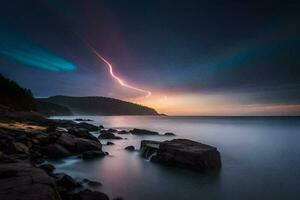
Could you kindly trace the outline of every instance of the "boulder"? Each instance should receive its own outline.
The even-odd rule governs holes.
[[[57,144],[61,145],[70,151],[74,153],[82,153],[86,151],[95,150],[101,150],[102,146],[100,142],[98,140],[96,141],[87,139],[79,138],[76,137],[67,133],[62,133],[60,137],[58,138],[57,143]]]
[[[113,142],[107,141],[106,145],[115,145]]]
[[[101,151],[97,150],[99,151],[87,151],[82,154],[81,158],[85,160],[92,159],[96,158],[103,157],[106,155],[105,152]]]
[[[84,190],[79,192],[72,195],[72,200],[109,200],[109,197],[105,194],[101,192],[92,191],[88,189],[86,189]]]
[[[156,149],[156,155],[152,157],[151,161],[154,161],[163,164],[171,166],[189,169],[198,171],[211,170],[216,170],[221,168],[221,159],[220,154],[215,147],[204,144],[190,140],[184,139],[175,139],[170,141],[166,141],[158,143],[158,149]],[[150,155],[149,154],[144,152],[148,150],[152,148],[157,148],[157,141],[156,144],[151,141],[142,141],[141,146],[142,151],[144,156]]]
[[[157,132],[147,130],[143,129],[134,129],[130,131],[133,135],[159,135],[159,133]]]
[[[142,140],[141,143],[141,148],[140,146],[142,156],[148,159],[151,159],[152,156],[156,154],[159,148],[159,146],[161,142],[148,140]]]
[[[13,143],[13,145],[16,151],[19,152],[29,154],[29,148],[24,144],[20,142],[15,142],[17,143]]]
[[[131,132],[124,130],[122,130],[117,133],[119,134],[123,134],[121,135],[125,134],[129,134]]]
[[[49,158],[54,159],[66,157],[71,156],[71,153],[65,148],[59,144],[48,144],[50,145],[38,147],[37,150],[42,154],[48,157]]]
[[[136,150],[135,149],[135,147],[131,145],[132,146],[129,146],[125,147],[125,150],[132,151]]]
[[[81,185],[75,181],[72,177],[66,174],[62,173],[58,174],[55,174],[56,180],[56,182],[57,186],[58,186],[64,189],[65,190],[71,190]]]
[[[85,122],[80,122],[82,123],[78,123],[75,127],[80,128],[84,128],[88,130],[89,131],[98,131],[99,129],[99,127]]]
[[[103,185],[99,182],[90,180],[85,178],[86,179],[84,179],[80,182],[83,184],[89,185],[87,186],[94,187],[100,186]]]
[[[76,121],[81,122],[88,121],[94,121],[90,119],[77,118],[75,119],[73,120]]]
[[[68,130],[68,133],[76,137],[87,139],[94,140],[94,141],[98,141],[98,139],[94,136],[91,134],[90,134],[88,130],[84,128],[72,128]]]
[[[99,125],[99,129],[104,129],[104,126],[103,125]]]
[[[55,167],[53,165],[49,164],[43,164],[38,167],[44,170],[49,174],[53,172],[55,169]]]
[[[171,132],[167,132],[163,135],[166,136],[175,136],[175,134]]]
[[[106,132],[108,133],[103,133],[98,136],[98,139],[123,139],[121,137],[117,136],[116,136],[112,133]]]
[[[59,200],[61,199],[58,193],[55,188],[54,180],[50,177],[42,170],[33,166],[29,163],[25,162],[17,162],[15,163],[2,163],[0,166],[0,199],[7,200]]]
[[[86,139],[78,138],[76,141],[76,152],[81,153],[88,151],[94,150],[98,150],[101,151],[102,147],[101,143],[98,140],[97,142],[95,141]]]

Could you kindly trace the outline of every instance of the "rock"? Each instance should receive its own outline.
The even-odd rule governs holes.
[[[88,152],[84,152],[81,157],[83,157],[81,158],[85,160],[89,159],[93,159],[95,158],[104,157],[106,155],[103,151],[86,151]]]
[[[31,165],[30,163],[22,162],[18,162],[14,163],[2,163],[0,166],[0,199],[7,200],[21,200],[19,199],[26,200],[60,200],[60,197],[55,188],[55,184],[52,178],[47,175],[44,171]]]
[[[99,129],[104,129],[104,127],[105,126],[101,125],[100,124]]]
[[[75,118],[77,119],[74,119],[74,121],[84,122],[85,121],[94,121],[90,119],[89,119]]]
[[[156,154],[159,148],[159,146],[161,142],[148,140],[142,140],[141,143],[141,148],[140,146],[142,156],[151,160],[151,157]]]
[[[49,174],[53,172],[55,169],[55,167],[53,165],[49,164],[43,164],[38,167],[44,170]]]
[[[157,132],[147,130],[143,129],[134,129],[130,131],[133,135],[159,135],[159,133]]]
[[[15,142],[17,143],[13,143],[13,145],[15,149],[17,152],[21,152],[24,153],[29,154],[29,148],[24,144],[20,142]]]
[[[115,145],[113,142],[107,141],[106,145]]]
[[[95,187],[103,185],[101,183],[96,181],[92,181],[88,179],[87,180],[86,178],[82,180],[81,183],[86,184],[91,187]]]
[[[61,145],[70,151],[74,153],[82,153],[86,151],[95,150],[101,150],[102,146],[100,142],[97,139],[97,141],[86,139],[81,138],[77,138],[74,136],[67,133],[62,133],[60,137],[58,138],[57,143]]]
[[[190,140],[184,139],[173,139],[175,140],[161,142],[159,143],[157,152],[155,156],[150,160],[163,164],[183,168],[199,171],[210,170],[216,170],[221,168],[221,161],[220,154],[215,147],[204,144]],[[151,148],[151,144],[148,140],[146,143],[142,141],[141,147],[144,152],[146,148]]]
[[[103,133],[98,136],[98,139],[123,139],[121,137],[117,136],[116,136],[112,133],[110,133],[106,132],[108,133]]]
[[[129,134],[131,132],[124,130],[120,131],[119,130],[118,134]]]
[[[60,174],[55,174],[57,181],[56,179],[56,184],[61,187],[67,190],[71,190],[79,186],[79,184],[70,176],[66,174],[62,173]]]
[[[101,143],[98,140],[97,142],[92,140],[84,139],[79,138],[78,140],[77,138],[76,145],[76,152],[81,153],[88,151],[97,150],[101,151],[102,147]]]
[[[98,131],[99,129],[99,127],[85,122],[82,122],[78,124],[74,127],[80,128],[84,128],[88,130],[89,131]]]
[[[135,150],[135,147],[133,146],[128,146],[124,149],[126,150],[133,151]]]
[[[81,138],[88,139],[96,141],[98,141],[98,139],[94,136],[91,134],[90,134],[88,130],[84,128],[71,128],[73,129],[69,129],[68,132],[70,134],[77,137]]]
[[[48,144],[50,145],[39,147],[37,150],[44,155],[45,155],[49,158],[54,159],[66,157],[71,156],[71,153],[65,148],[59,144]]]
[[[109,200],[109,197],[105,194],[101,192],[92,191],[88,189],[86,189],[84,190],[79,192],[72,195],[72,200]]]
[[[171,132],[167,132],[163,135],[168,136],[175,136],[175,134]]]

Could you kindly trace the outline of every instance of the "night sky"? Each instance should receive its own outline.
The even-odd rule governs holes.
[[[22,1],[2,0],[0,8],[0,73],[26,87],[30,88],[36,97],[45,97],[53,95],[92,96],[107,96],[135,102],[156,108],[159,112],[174,115],[300,115],[300,5],[299,1],[163,1],[120,1],[96,0],[80,1],[72,0],[68,1],[50,0]],[[151,92],[151,96],[147,97],[140,91],[124,87],[110,75],[107,65],[96,56],[92,48],[110,62],[117,77],[130,86]]]

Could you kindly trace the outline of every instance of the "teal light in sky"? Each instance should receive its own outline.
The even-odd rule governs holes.
[[[29,42],[25,40],[19,38],[5,37],[1,37],[0,46],[0,56],[2,55],[6,57],[27,65],[30,66],[48,70],[53,71],[72,71],[76,69],[75,65],[65,59],[60,57]]]

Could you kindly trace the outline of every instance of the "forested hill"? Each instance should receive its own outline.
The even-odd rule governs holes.
[[[39,98],[36,100],[57,104],[66,107],[75,115],[158,115],[158,113],[152,108],[120,100],[106,97],[81,97],[59,96],[53,96],[48,98]]]
[[[36,111],[36,108],[37,109],[35,100],[30,89],[27,89],[20,86],[14,81],[4,78],[0,73],[0,105],[4,106],[17,111]]]

